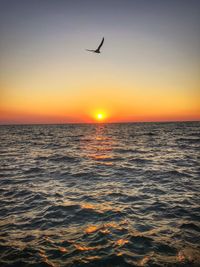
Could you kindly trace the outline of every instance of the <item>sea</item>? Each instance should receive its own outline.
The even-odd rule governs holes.
[[[170,123],[74,124],[56,125],[14,125],[0,126],[0,266],[27,267],[61,266],[72,267],[88,267],[165,266],[200,266],[200,122],[172,122]]]

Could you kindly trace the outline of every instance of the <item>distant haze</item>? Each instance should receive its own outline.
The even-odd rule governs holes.
[[[200,55],[199,51],[200,43],[200,1],[196,0],[116,0],[108,1],[80,0],[69,1],[59,0],[31,1],[1,0],[0,5],[0,123],[56,123],[79,122],[95,122],[95,115],[99,110],[106,114],[105,122],[149,121],[200,120]],[[96,49],[104,36],[105,41],[101,49],[101,54],[93,54],[84,49]]]

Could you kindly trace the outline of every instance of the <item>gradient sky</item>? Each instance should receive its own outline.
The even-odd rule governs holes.
[[[0,0],[0,123],[53,123],[76,122],[92,122],[96,113],[100,111],[105,113],[107,122],[128,121],[147,121],[200,120],[200,0],[108,0],[104,1],[86,0]],[[86,52],[85,48],[93,49],[97,47],[104,35],[105,41],[100,55]]]

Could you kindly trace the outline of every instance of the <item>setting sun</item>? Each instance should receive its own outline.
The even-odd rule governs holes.
[[[97,116],[95,116],[97,121],[101,121],[105,119],[105,114],[101,112],[100,112],[95,115]]]
[[[100,120],[103,119],[103,114],[99,113],[101,114],[97,114],[97,118]]]

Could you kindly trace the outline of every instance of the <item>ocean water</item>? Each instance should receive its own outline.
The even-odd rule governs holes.
[[[1,138],[0,153],[0,266],[70,266],[74,267],[85,266],[100,266],[104,267],[131,266],[200,266],[200,122],[183,122],[181,123],[97,124],[83,125],[52,125],[0,126],[0,134]]]

